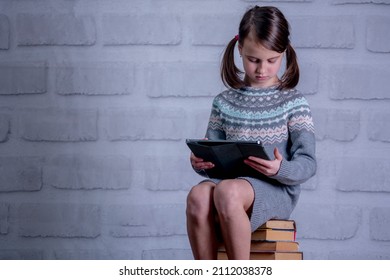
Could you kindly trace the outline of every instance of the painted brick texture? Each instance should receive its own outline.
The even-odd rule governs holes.
[[[0,114],[0,142],[4,142],[7,141],[8,135],[10,131],[10,119],[8,115],[4,114]]]
[[[135,14],[124,15],[116,14],[105,14],[102,21],[103,29],[102,33],[104,45],[178,45],[181,41],[181,21],[179,16],[175,14],[169,14],[165,15],[152,13],[143,15]]]
[[[9,209],[9,205],[4,203],[1,203],[0,206],[0,234],[3,235],[7,234],[8,232],[8,223]]]
[[[77,154],[79,155],[64,155],[58,156],[49,161],[47,165],[45,165],[43,173],[43,180],[44,184],[60,189],[128,189],[131,185],[131,164],[128,158],[121,156],[96,156]]]
[[[213,97],[224,89],[219,72],[220,62],[225,45],[236,35],[241,15],[247,8],[260,2],[252,0],[200,1],[94,1],[98,5],[89,5],[84,1],[40,0],[0,5],[0,259],[25,260],[36,259],[85,260],[102,259],[193,259],[186,231],[185,204],[189,189],[203,179],[191,169],[185,138],[204,138]],[[301,75],[297,88],[306,96],[311,106],[316,129],[318,168],[316,176],[303,184],[300,200],[291,216],[297,221],[297,237],[306,259],[389,259],[390,233],[390,163],[390,93],[388,82],[390,75],[390,0],[334,0],[324,1],[302,0],[268,0],[262,4],[279,6],[291,24],[291,42],[297,52]]]
[[[292,19],[291,24],[294,27],[292,35],[292,39],[294,42],[294,46],[305,48],[333,48],[350,49],[355,46],[355,34],[353,22],[351,17],[347,17],[327,16],[315,18],[310,16],[311,17],[298,17]]]
[[[56,69],[56,92],[61,95],[104,95],[131,94],[133,90],[135,71],[134,66],[130,64],[116,63],[79,63],[79,64],[59,66]]]
[[[30,191],[39,191],[42,187],[42,158],[36,157],[0,157],[0,173],[2,179],[0,185],[0,192]]]
[[[50,204],[48,203],[23,203],[19,209],[19,220],[18,235],[24,237],[51,237],[74,238],[95,238],[99,236],[101,231],[99,221],[101,217],[100,208],[98,205],[91,205],[85,204],[79,205],[67,203]]]
[[[38,15],[28,14],[19,14],[17,17],[16,28],[17,42],[19,46],[40,45],[93,45],[96,41],[96,27],[94,17],[89,15],[77,16],[70,14],[42,14]]]
[[[9,48],[9,38],[10,34],[9,29],[9,21],[7,16],[3,15],[0,14],[0,50],[5,50]]]
[[[97,110],[65,109],[49,108],[47,109],[26,110],[20,117],[20,132],[23,139],[31,141],[72,141],[76,142],[81,141],[92,141],[97,140]]]
[[[7,95],[30,94],[46,93],[47,89],[47,69],[44,63],[36,62],[0,62],[0,82],[1,86],[0,91],[0,95]]]

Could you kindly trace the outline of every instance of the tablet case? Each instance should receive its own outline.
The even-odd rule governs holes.
[[[196,156],[210,162],[214,163],[215,167],[210,169],[204,170],[210,178],[225,179],[241,177],[247,176],[252,177],[263,177],[260,173],[247,165],[243,161],[250,156],[258,157],[269,160],[269,158],[264,150],[264,148],[259,141],[240,141],[218,140],[209,140],[187,139],[186,143],[193,153]]]

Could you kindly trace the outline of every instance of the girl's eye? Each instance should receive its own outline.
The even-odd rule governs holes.
[[[268,62],[272,64],[276,62],[276,59],[271,59],[273,60],[268,60]]]
[[[251,62],[257,63],[258,61],[258,59],[253,58],[249,58],[247,59]]]

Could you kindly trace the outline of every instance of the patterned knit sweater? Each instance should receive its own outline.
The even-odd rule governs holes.
[[[283,157],[279,172],[271,178],[284,185],[298,185],[304,182],[314,175],[316,171],[315,144],[314,128],[310,108],[304,96],[296,90],[279,90],[275,87],[260,89],[255,88],[229,89],[216,96],[213,102],[212,108],[207,130],[206,137],[211,140],[225,139],[232,140],[261,141],[269,157],[274,158],[273,150],[276,146]]]

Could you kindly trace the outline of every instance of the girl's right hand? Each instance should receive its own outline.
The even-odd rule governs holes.
[[[203,162],[205,161],[201,158],[196,157],[192,152],[190,158],[191,164],[195,170],[209,169],[214,167],[214,164],[210,162]]]

